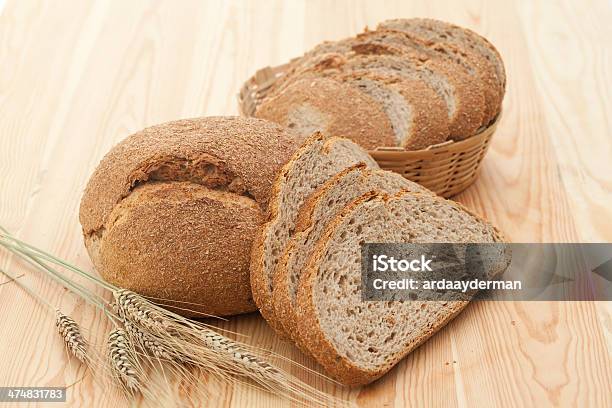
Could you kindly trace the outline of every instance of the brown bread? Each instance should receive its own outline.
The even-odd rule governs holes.
[[[169,303],[195,311],[177,310],[186,315],[199,317],[203,313],[218,315],[231,315],[255,310],[249,283],[249,258],[251,243],[258,227],[263,223],[273,179],[283,164],[299,146],[299,138],[275,124],[261,120],[232,117],[211,117],[175,121],[147,128],[128,137],[108,152],[90,178],[81,201],[80,216],[86,246],[98,273],[108,281],[146,296],[199,304]]]

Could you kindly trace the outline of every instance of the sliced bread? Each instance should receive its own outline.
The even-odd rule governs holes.
[[[300,276],[312,251],[322,234],[326,225],[349,203],[358,197],[370,191],[381,191],[392,194],[403,190],[428,194],[434,194],[423,187],[406,179],[400,175],[389,171],[368,169],[362,163],[346,169],[330,179],[308,198],[299,213],[294,235],[288,243],[274,273],[273,298],[276,319],[280,321],[287,335],[293,338],[293,334],[297,332],[298,319],[295,306],[296,292]]]
[[[391,119],[385,111],[378,100],[346,83],[328,78],[302,78],[289,86],[274,97],[265,101],[258,107],[255,116],[261,119],[266,119],[280,124],[306,137],[318,131],[328,135],[342,137],[350,139],[367,149],[374,149],[379,146],[393,146],[397,145]]]
[[[446,119],[446,108],[441,98],[426,84],[421,81],[396,75],[391,73],[349,69],[348,73],[338,76],[338,79],[348,83],[379,101],[392,124],[396,139],[396,146],[403,147],[408,150],[417,150],[446,141],[449,135],[449,125]]]
[[[475,134],[480,127],[483,121],[485,107],[484,100],[484,93],[482,87],[478,84],[471,83],[469,76],[461,71],[450,68],[439,61],[429,59],[424,61],[418,58],[393,55],[365,55],[354,53],[347,55],[347,66],[352,69],[365,69],[378,72],[392,73],[406,78],[423,82],[433,89],[446,104],[449,123],[450,137],[457,140],[463,139]]]
[[[500,242],[502,238],[494,227],[450,201],[424,194],[402,192],[393,196],[377,193],[366,194],[345,207],[327,226],[316,246],[300,279],[297,295],[298,335],[301,346],[307,349],[332,377],[347,385],[360,385],[372,382],[388,371],[406,355],[441,328],[467,305],[467,301],[398,301],[390,302],[376,301],[364,302],[361,298],[361,244],[368,242],[431,242],[468,243]]]
[[[276,329],[279,324],[275,317],[272,303],[273,273],[284,248],[293,233],[299,209],[310,194],[331,177],[346,168],[361,162],[372,168],[378,168],[377,164],[361,147],[347,139],[326,136],[315,132],[284,166],[274,182],[268,208],[268,220],[256,235],[251,253],[250,276],[253,298],[263,317]]]
[[[478,83],[474,84],[466,73],[450,68],[439,61],[428,59],[423,60],[414,56],[402,55],[366,55],[349,51],[347,55],[335,54],[325,54],[318,56],[313,64],[302,70],[297,76],[310,75],[326,76],[331,73],[367,70],[380,75],[393,75],[421,82],[436,92],[446,105],[450,134],[453,139],[459,140],[473,135],[482,126],[485,110],[483,89]],[[290,78],[286,83],[291,83]]]
[[[304,55],[285,76],[278,79],[269,93],[270,97],[276,95],[293,82],[305,76],[326,76],[341,69],[345,73],[352,69],[376,71],[380,74],[383,70],[392,70],[404,77],[421,82],[433,89],[446,104],[451,139],[460,140],[474,135],[486,120],[488,109],[485,104],[485,91],[483,83],[474,80],[463,68],[457,69],[441,59],[433,58],[415,48],[411,48],[406,45],[366,42],[358,38],[351,38],[333,42],[324,43]],[[367,61],[369,66],[362,65]]]
[[[487,124],[498,115],[503,95],[503,90],[497,76],[495,65],[489,61],[480,54],[473,51],[466,46],[445,42],[437,42],[430,38],[423,38],[406,31],[380,29],[375,31],[367,31],[358,35],[351,49],[357,52],[365,48],[371,48],[373,44],[383,44],[396,47],[404,50],[408,53],[413,52],[420,53],[425,58],[439,59],[465,72],[483,89],[485,101],[485,112],[483,126]]]
[[[502,90],[505,89],[506,77],[503,61],[498,51],[487,39],[473,31],[447,22],[432,19],[420,18],[415,18],[411,19],[396,19],[383,22],[378,25],[378,28],[401,30],[439,42],[456,44],[460,46],[466,46],[471,50],[479,54],[495,66],[497,76]]]
[[[95,268],[102,278],[114,285],[135,291],[142,295],[163,299],[179,313],[190,317],[200,317],[204,314],[224,316],[258,310],[251,297],[249,269],[251,244],[257,230],[265,221],[264,216],[275,176],[301,144],[300,138],[279,125],[253,118],[229,117],[203,117],[170,122],[149,127],[129,136],[110,150],[102,159],[90,177],[81,200],[79,215],[85,245]]]
[[[317,71],[324,77],[302,75],[301,80],[291,83],[281,92],[274,97],[263,102],[256,112],[257,117],[274,121],[299,131],[301,134],[318,130],[331,135],[348,138],[371,150],[381,146],[400,146],[410,150],[416,150],[445,141],[449,134],[448,123],[446,119],[446,108],[441,98],[428,86],[420,81],[403,77],[390,73],[345,69],[349,66],[340,62],[337,66],[333,62]]]

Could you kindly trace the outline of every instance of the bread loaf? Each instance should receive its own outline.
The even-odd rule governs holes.
[[[80,218],[86,246],[96,269],[105,280],[117,285],[175,306],[178,311],[189,316],[238,314],[255,310],[249,283],[249,261],[252,241],[258,227],[263,223],[274,176],[300,144],[299,136],[289,133],[279,126],[262,120],[233,117],[211,117],[175,121],[147,128],[128,137],[112,149],[102,160],[90,178],[81,201]]]
[[[479,55],[494,67],[497,81],[496,81],[501,97],[505,93],[506,79],[506,75],[503,61],[499,52],[487,39],[471,30],[446,22],[432,19],[418,18],[411,19],[396,19],[383,22],[377,27],[380,29],[388,29],[401,30],[409,33],[419,38],[441,44],[452,44],[473,54]]]
[[[298,336],[300,345],[309,351],[331,376],[346,385],[362,385],[373,381],[388,371],[400,360],[448,322],[467,305],[467,301],[374,301],[364,302],[361,298],[361,263],[360,242],[418,242],[481,243],[502,241],[501,235],[491,225],[472,215],[453,202],[427,194],[401,192],[394,196],[378,193],[368,193],[349,204],[329,223],[312,252],[306,268],[301,276],[297,293]]]
[[[424,60],[429,59],[441,60],[458,70],[464,72],[472,78],[472,86],[482,87],[485,104],[485,113],[482,125],[486,126],[498,114],[503,96],[503,90],[497,76],[496,66],[478,53],[467,47],[460,47],[455,44],[447,42],[438,42],[430,37],[423,37],[410,31],[395,31],[381,28],[375,31],[367,31],[357,36],[352,48],[357,51],[365,47],[370,47],[374,44],[388,44],[402,49],[407,53],[415,52],[419,54],[419,58]]]
[[[446,107],[435,91],[420,81],[392,74],[373,71],[349,69],[349,65],[341,64],[333,68],[317,72],[324,77],[304,74],[300,80],[288,84],[280,94],[263,102],[254,116],[261,118],[271,120],[299,131],[303,135],[308,135],[314,128],[327,134],[346,137],[366,148],[371,149],[381,146],[401,146],[411,149],[423,149],[431,144],[445,141],[449,134],[448,123],[445,119]],[[334,95],[333,99],[329,100],[329,95]],[[367,99],[367,104],[361,101]]]

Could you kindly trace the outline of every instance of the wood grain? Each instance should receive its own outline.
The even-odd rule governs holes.
[[[387,18],[429,16],[465,25],[487,36],[499,49],[506,62],[508,85],[503,117],[477,183],[455,199],[494,221],[514,242],[612,242],[612,138],[612,92],[611,5],[604,1],[417,1],[212,1],[155,1],[8,1],[0,13],[0,224],[29,241],[87,269],[92,268],[83,246],[77,216],[79,199],[88,176],[105,152],[117,141],[146,126],[183,117],[237,114],[235,95],[244,80],[259,67],[283,63],[321,41],[348,36]],[[292,368],[298,376],[360,406],[612,406],[612,306],[610,302],[514,303],[477,302],[375,384],[353,391],[323,383],[313,375]],[[69,365],[54,328],[52,314],[10,283],[0,286],[0,385],[69,386],[68,399],[73,406],[125,406],[125,402],[73,363]],[[77,319],[99,345],[109,327],[93,309],[1,252],[0,268],[27,275],[20,279]],[[316,370],[314,362],[274,335],[257,314],[232,318],[220,326],[248,336],[247,342],[274,350]],[[288,406],[286,402],[253,389],[207,382],[211,406]],[[205,402],[194,396],[193,406]]]

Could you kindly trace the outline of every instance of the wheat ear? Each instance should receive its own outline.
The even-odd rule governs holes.
[[[254,382],[263,388],[289,399],[301,402],[305,400],[321,404],[342,403],[337,399],[311,387],[293,376],[270,364],[253,352],[256,348],[232,340],[210,329],[204,324],[183,317],[171,311],[154,304],[136,293],[116,287],[64,261],[13,237],[0,225],[0,244],[10,250],[29,259],[56,280],[104,311],[113,323],[129,322],[133,325],[128,333],[122,329],[120,335],[115,340],[122,339],[125,350],[123,366],[112,363],[114,375],[130,394],[146,391],[142,379],[147,374],[140,366],[134,343],[138,344],[146,351],[156,357],[174,353],[172,359],[158,358],[159,361],[166,360],[176,367],[184,365],[198,368],[222,380],[230,381],[232,375],[236,375]],[[117,306],[116,315],[107,311],[109,304],[106,300],[97,301],[96,296],[44,263],[50,262],[66,268],[86,278],[112,292]],[[140,380],[135,383],[124,376],[126,368],[132,368],[133,377]],[[3,243],[3,239],[11,240],[14,244]],[[121,354],[110,354],[114,359]],[[109,347],[112,342],[109,336]]]
[[[112,374],[128,394],[133,395],[143,392],[143,379],[144,375],[142,368],[139,363],[134,349],[125,330],[119,328],[115,328],[109,333],[108,340],[108,353],[111,371]]]
[[[88,364],[87,348],[87,344],[80,330],[79,325],[74,320],[57,309],[55,310],[56,317],[56,326],[69,352],[79,360],[85,364]]]
[[[124,320],[123,324],[126,331],[129,336],[137,341],[139,345],[143,350],[149,352],[154,357],[161,360],[181,363],[182,359],[179,353],[167,347],[167,345],[161,342],[151,335],[145,332],[128,320]]]
[[[87,354],[87,343],[81,332],[79,325],[70,317],[61,312],[60,310],[52,305],[33,290],[33,289],[26,285],[11,274],[0,268],[0,272],[9,278],[13,282],[36,300],[50,309],[54,310],[55,314],[55,323],[59,333],[66,347],[72,355],[84,364],[89,365],[90,361]]]
[[[174,356],[184,362],[205,370],[223,380],[227,380],[231,374],[253,381],[264,389],[296,401],[305,400],[322,404],[339,403],[336,399],[311,387],[269,363],[249,350],[248,346],[228,338],[199,323],[175,314],[152,303],[136,293],[124,289],[120,289],[113,292],[116,305],[116,311],[120,318],[147,333],[150,339],[154,339],[167,350],[172,350]]]

